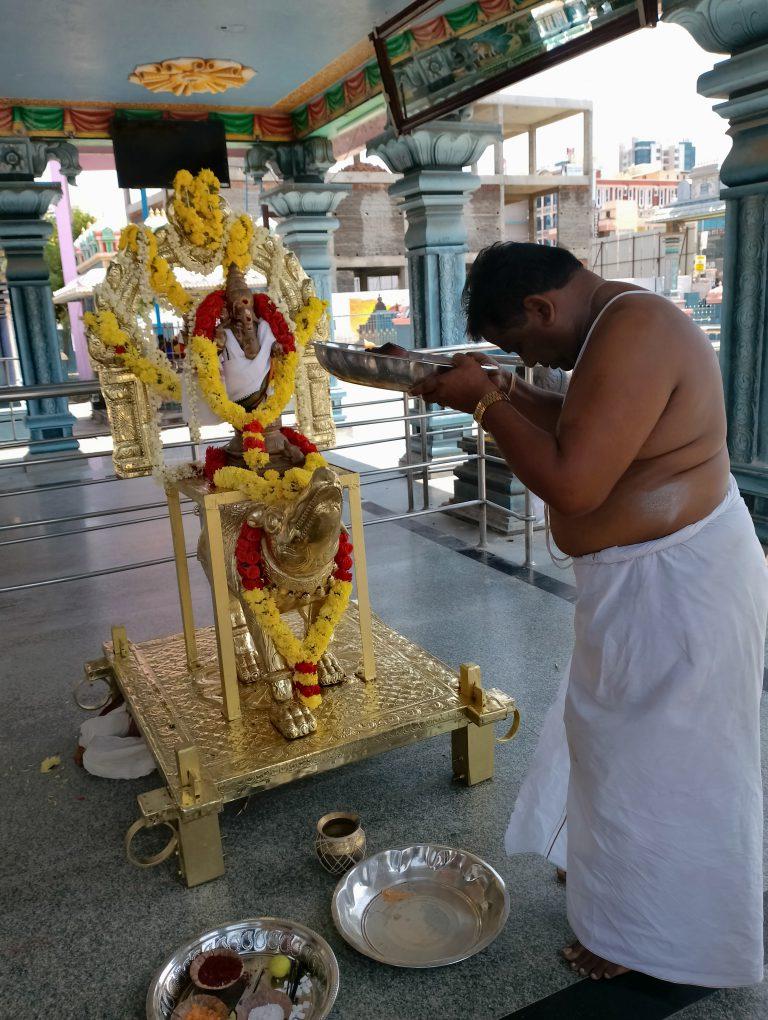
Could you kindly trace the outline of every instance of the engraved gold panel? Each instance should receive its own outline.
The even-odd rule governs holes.
[[[370,684],[356,678],[326,691],[318,715],[318,732],[297,741],[286,741],[270,724],[267,712],[270,694],[261,684],[241,693],[242,717],[229,723],[222,717],[220,700],[203,692],[218,689],[218,667],[214,629],[197,630],[197,643],[200,673],[211,685],[198,685],[188,671],[183,635],[174,635],[137,644],[129,642],[129,655],[116,659],[110,643],[104,646],[131,712],[146,739],[179,810],[183,810],[183,796],[178,774],[177,749],[193,745],[197,748],[202,775],[222,801],[231,801],[256,790],[266,789],[467,725],[469,721],[455,672],[374,617],[373,630],[378,679]],[[338,627],[336,652],[349,675],[358,668],[361,653],[357,607],[352,605]],[[498,691],[487,691],[487,721],[501,720],[516,710],[513,699]]]

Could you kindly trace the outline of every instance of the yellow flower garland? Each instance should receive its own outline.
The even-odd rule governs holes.
[[[265,428],[277,420],[293,394],[300,353],[313,335],[326,308],[325,302],[313,296],[298,314],[294,337],[298,350],[286,353],[275,352],[273,362],[274,368],[271,383],[272,393],[264,399],[254,411],[248,412],[228,397],[222,379],[217,344],[205,336],[197,335],[192,338],[189,348],[203,397],[213,413],[242,432],[255,421]],[[304,467],[291,469],[281,477],[275,472],[267,471],[263,477],[255,473],[269,463],[269,456],[263,451],[245,448],[244,458],[249,470],[233,467],[220,468],[213,477],[216,487],[241,489],[253,499],[262,502],[280,501],[298,493],[309,484],[313,471],[327,463],[320,454],[308,454]]]
[[[160,358],[156,361],[151,360],[143,355],[127,332],[121,328],[115,314],[107,309],[96,313],[86,313],[83,317],[84,324],[107,346],[115,350],[123,365],[145,384],[162,395],[175,400],[181,399],[181,387],[178,377],[162,354],[158,352]]]
[[[140,261],[139,238],[143,236],[147,247],[147,265],[142,267],[148,274],[154,294],[159,297],[165,297],[176,312],[181,316],[188,311],[192,303],[192,298],[178,282],[168,261],[158,254],[157,241],[152,230],[148,227],[131,224],[122,231],[119,246],[120,250],[130,250]]]
[[[314,297],[299,312],[294,334],[297,351],[285,353],[275,352],[273,362],[272,393],[250,413],[228,398],[222,379],[217,345],[206,337],[197,334],[191,341],[189,350],[195,366],[202,394],[212,412],[246,434],[248,425],[257,421],[263,428],[276,421],[292,396],[300,353],[313,335],[326,308],[326,303]],[[332,578],[322,609],[302,641],[297,638],[282,617],[271,592],[267,588],[244,590],[243,596],[280,654],[293,667],[301,661],[317,662],[327,649],[336,626],[346,610],[352,591],[352,583]],[[256,473],[270,462],[265,451],[245,448],[244,457],[248,469],[228,465],[215,471],[214,482],[217,488],[240,490],[252,500],[268,505],[292,500],[310,483],[315,470],[328,464],[320,453],[308,453],[303,467],[291,468],[281,476],[276,470],[266,470],[263,475]],[[307,697],[298,692],[301,701],[310,709],[318,707],[322,699],[318,694]],[[297,682],[308,678],[296,676]]]
[[[198,247],[205,247],[212,251],[218,250],[223,240],[224,217],[219,198],[219,181],[211,171],[203,170],[195,176],[185,170],[181,170],[176,175],[173,182],[174,198],[173,207],[176,218],[184,234],[192,244]]]
[[[273,642],[279,654],[294,667],[296,663],[306,661],[316,663],[327,650],[336,627],[348,607],[352,589],[352,583],[332,578],[322,609],[316,620],[311,624],[304,639],[299,640],[282,617],[271,594],[266,588],[243,591],[243,596],[265,632]],[[300,700],[311,709],[317,708],[322,700],[320,695],[304,696],[299,694]]]
[[[253,222],[249,216],[241,215],[236,219],[231,227],[225,250],[224,258],[222,263],[225,275],[230,264],[235,264],[244,273],[252,263],[251,248],[254,232]]]

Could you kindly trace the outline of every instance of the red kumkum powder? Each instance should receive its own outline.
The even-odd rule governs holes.
[[[200,982],[209,987],[223,987],[232,983],[238,979],[242,972],[242,961],[226,955],[212,955],[203,962],[198,975]]]

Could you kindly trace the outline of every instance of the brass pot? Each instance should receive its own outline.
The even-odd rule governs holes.
[[[366,856],[366,835],[360,824],[360,818],[356,813],[340,812],[333,812],[323,816],[317,823],[317,835],[315,841],[315,848],[318,859],[324,868],[333,875],[340,876],[357,864]]]

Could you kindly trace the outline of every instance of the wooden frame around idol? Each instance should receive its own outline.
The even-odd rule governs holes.
[[[636,0],[636,10],[627,12],[593,31],[563,44],[555,50],[538,54],[521,64],[492,76],[485,81],[476,83],[462,92],[438,102],[411,116],[406,116],[399,98],[393,67],[386,48],[386,39],[401,31],[438,4],[442,0],[416,0],[399,13],[374,29],[370,36],[380,69],[384,93],[393,122],[398,134],[408,133],[420,124],[440,118],[499,90],[583,53],[644,27],[654,27],[659,19],[658,0]]]

